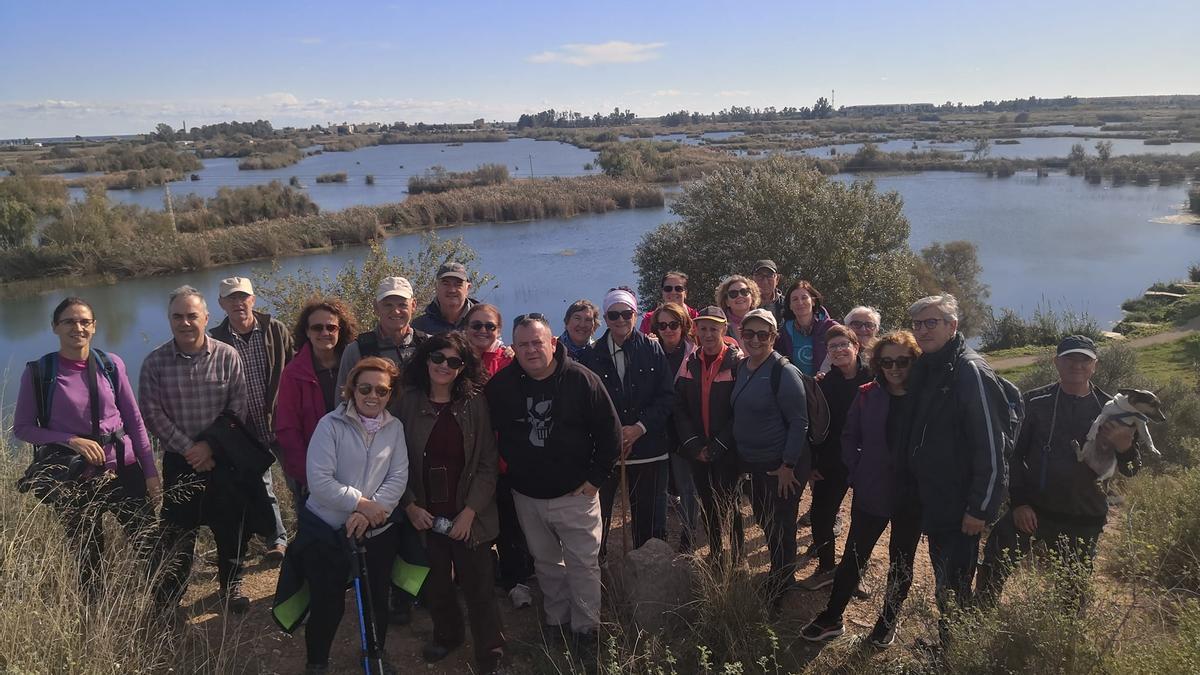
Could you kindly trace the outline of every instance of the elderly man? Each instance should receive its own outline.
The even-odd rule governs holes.
[[[1103,484],[1088,464],[1077,461],[1072,443],[1084,443],[1094,421],[1112,397],[1091,383],[1098,364],[1097,348],[1090,338],[1078,335],[1065,337],[1058,346],[1054,362],[1059,381],[1024,393],[1025,414],[1015,446],[1011,470],[1010,509],[991,531],[985,549],[985,565],[979,570],[978,591],[987,601],[994,601],[1001,592],[1012,561],[1004,559],[1029,553],[1031,538],[1047,543],[1058,555],[1060,560],[1089,569],[1095,559],[1097,542],[1107,520],[1108,506]],[[1118,471],[1132,478],[1141,467],[1140,453],[1133,441],[1133,428],[1111,421],[1102,426],[1097,441],[1111,445],[1116,452]]]
[[[518,517],[535,563],[536,576],[544,597],[544,616],[551,629],[572,634],[574,645],[586,653],[595,650],[600,617],[601,581],[599,562],[602,528],[599,488],[609,477],[623,440],[620,418],[599,376],[569,357],[563,344],[557,342],[543,314],[518,316],[514,329],[515,361],[492,377],[485,390]]]
[[[440,266],[437,272],[436,295],[434,300],[430,302],[422,315],[412,321],[413,329],[432,335],[464,328],[464,320],[469,310],[477,301],[468,297],[471,287],[465,267],[461,263],[449,262]]]
[[[402,370],[415,352],[418,345],[429,336],[426,332],[415,330],[411,322],[415,306],[412,284],[404,277],[389,277],[382,280],[377,288],[375,308],[378,324],[374,330],[359,335],[355,341],[347,345],[343,353],[337,377],[337,390],[341,392],[350,371],[359,360],[367,356],[380,356],[392,360]]]
[[[247,414],[247,387],[241,359],[236,349],[209,337],[205,331],[210,316],[203,296],[193,287],[183,286],[170,293],[168,312],[173,338],[147,355],[140,372],[139,403],[147,429],[163,446],[164,501],[161,514],[162,523],[156,559],[170,554],[169,565],[163,569],[156,597],[162,607],[173,607],[185,593],[193,562],[196,532],[200,524],[200,504],[204,496],[203,474],[214,469],[213,449],[205,442],[195,440],[227,409],[244,420]],[[221,597],[235,614],[249,609],[249,599],[241,592],[241,558],[249,535],[241,522],[210,523],[217,550]]]
[[[295,352],[291,331],[280,322],[266,313],[254,311],[256,297],[251,280],[243,277],[232,277],[220,281],[218,303],[228,316],[218,325],[209,331],[211,336],[235,348],[241,358],[246,380],[248,413],[246,423],[257,436],[278,455],[275,445],[272,421],[283,368],[291,359]],[[275,533],[265,555],[269,560],[278,561],[283,559],[288,539],[274,491],[270,470],[262,476],[275,518]]]
[[[759,307],[769,310],[775,317],[777,322],[782,323],[783,319],[783,312],[786,306],[786,301],[779,289],[779,284],[783,277],[778,271],[778,267],[774,261],[769,259],[758,260],[754,265],[752,277],[760,291],[760,302]]]
[[[924,297],[909,308],[913,332],[922,352],[909,379],[915,407],[908,435],[909,466],[916,480],[923,509],[922,528],[928,537],[929,553],[935,575],[936,595],[943,619],[938,622],[944,638],[951,596],[962,607],[971,600],[971,583],[978,556],[980,534],[986,523],[995,522],[1006,489],[1008,471],[1005,454],[1012,412],[1004,386],[983,358],[966,345],[965,338],[958,331],[958,303],[951,294]]]

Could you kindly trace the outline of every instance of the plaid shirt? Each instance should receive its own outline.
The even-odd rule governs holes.
[[[148,354],[142,365],[139,384],[139,404],[147,430],[162,443],[167,451],[183,453],[193,445],[196,437],[212,423],[222,411],[228,409],[245,420],[247,412],[247,389],[241,358],[234,348],[207,335],[204,348],[199,354],[191,355],[180,352],[172,339]]]
[[[254,327],[250,333],[244,336],[231,330],[232,344],[241,357],[247,388],[247,423],[264,443],[270,444],[273,440],[266,409],[267,381],[268,377],[267,348],[264,331],[256,319]]]

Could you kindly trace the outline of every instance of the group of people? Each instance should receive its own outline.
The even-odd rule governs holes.
[[[806,640],[828,640],[844,633],[843,612],[856,594],[875,544],[890,524],[888,587],[869,641],[883,648],[894,641],[921,534],[927,537],[941,611],[1000,594],[1009,560],[1039,539],[1089,564],[1107,512],[1103,488],[1072,450],[1110,397],[1090,383],[1099,355],[1088,337],[1070,336],[1057,349],[1058,382],[1020,396],[971,349],[958,329],[959,307],[951,294],[926,297],[911,304],[909,327],[881,333],[880,312],[860,305],[836,321],[813,283],[799,279],[782,290],[776,263],[761,259],[747,275],[726,276],[708,307],[690,307],[687,274],[673,270],[662,275],[661,297],[647,309],[629,287],[612,288],[598,305],[581,299],[568,306],[559,337],[545,314],[528,312],[512,319],[509,343],[499,308],[473,300],[467,269],[451,261],[437,271],[435,297],[419,316],[409,280],[386,277],[376,289],[374,329],[362,331],[347,304],[336,298],[313,298],[290,329],[256,308],[252,283],[238,276],[220,282],[218,301],[227,318],[211,330],[204,295],[188,285],[171,292],[166,308],[173,338],[146,356],[135,398],[122,359],[91,346],[99,319],[84,299],[67,298],[51,317],[60,348],[32,363],[22,376],[14,434],[36,446],[65,445],[85,467],[71,489],[55,499],[87,589],[95,589],[103,545],[100,515],[111,511],[150,563],[158,605],[174,609],[187,589],[198,527],[210,527],[216,546],[220,596],[232,613],[249,609],[240,574],[250,536],[262,535],[266,554],[309,585],[310,605],[305,634],[309,672],[325,672],[357,552],[365,563],[381,643],[389,622],[406,623],[415,599],[390,584],[396,556],[417,556],[429,570],[419,597],[434,621],[434,635],[422,652],[430,663],[444,658],[466,639],[457,593],[464,595],[478,672],[499,672],[506,647],[494,586],[501,585],[516,608],[531,605],[530,578],[541,590],[544,623],[580,650],[594,649],[601,612],[601,564],[616,546],[608,537],[614,510],[628,508],[623,549],[668,537],[667,512],[678,509],[681,552],[708,546],[708,562],[738,564],[746,557],[742,499],[764,533],[770,566],[762,591],[773,607],[790,591],[831,588],[827,607],[801,631]],[[297,532],[288,535],[262,455],[268,450],[279,459],[296,508]],[[799,508],[804,487],[810,484],[813,575],[797,583]],[[1136,473],[1140,458],[1129,428],[1110,422],[1099,437],[1114,447],[1122,474]],[[841,504],[853,490],[848,538],[839,562],[835,534]],[[993,524],[983,565],[979,565],[981,532]],[[161,478],[150,439],[162,450]]]

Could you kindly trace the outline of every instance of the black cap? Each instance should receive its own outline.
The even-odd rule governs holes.
[[[778,274],[778,268],[775,262],[769,259],[762,259],[757,261],[752,269],[752,272],[756,272],[760,269],[767,268],[773,273]]]
[[[1095,343],[1091,338],[1081,335],[1072,335],[1064,338],[1058,345],[1056,355],[1061,356],[1073,353],[1079,353],[1088,356],[1094,360],[1098,358]]]
[[[707,306],[699,311],[698,315],[692,321],[708,320],[723,323],[727,323],[728,320],[723,310],[715,306]]]
[[[453,277],[458,278],[464,281],[468,281],[465,266],[457,262],[448,262],[439,267],[436,277],[439,280],[446,277]]]

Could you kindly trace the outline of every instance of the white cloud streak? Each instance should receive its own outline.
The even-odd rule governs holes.
[[[554,63],[563,63],[583,67],[605,64],[615,64],[638,63],[659,59],[662,48],[666,46],[666,42],[636,43],[621,41],[611,41],[602,43],[574,43],[562,45],[559,49],[540,52],[526,57],[526,61],[539,64]]]

